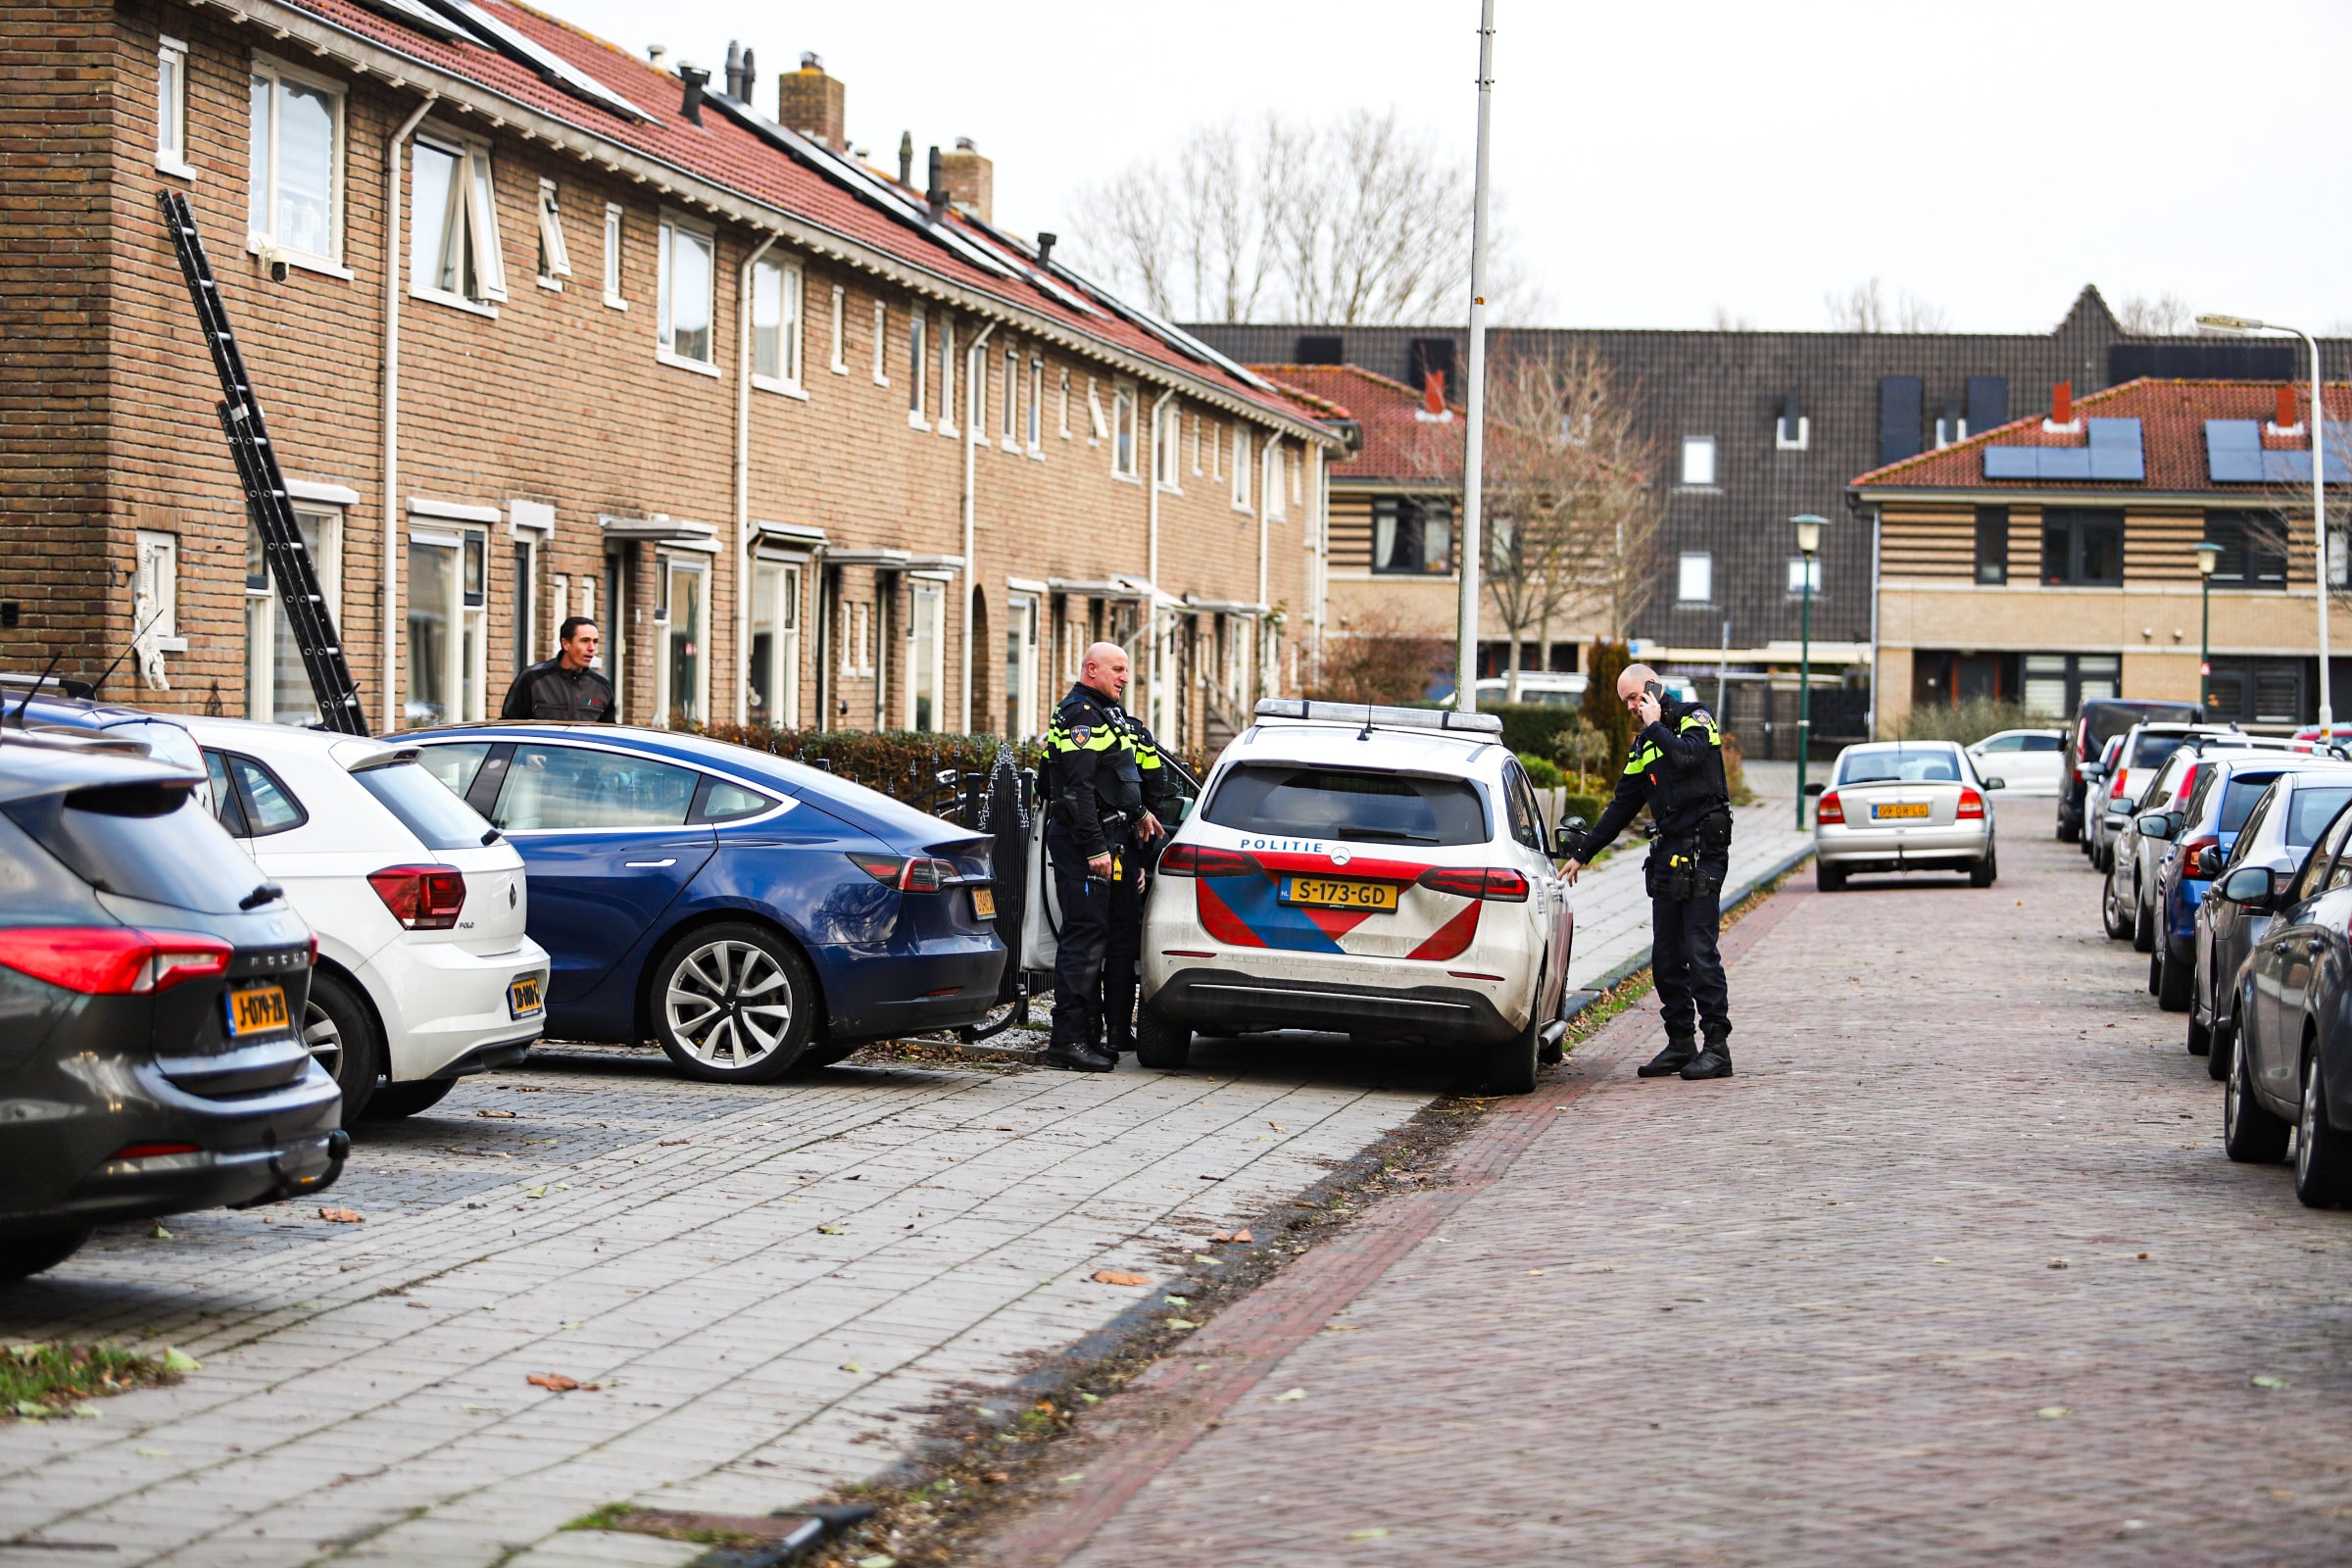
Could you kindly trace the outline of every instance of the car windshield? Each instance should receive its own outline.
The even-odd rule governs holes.
[[[63,797],[43,796],[10,805],[8,814],[48,852],[99,891],[194,911],[236,913],[265,882],[254,863],[219,824],[191,787],[193,782],[108,784],[77,789]]]
[[[1955,753],[1943,748],[1915,750],[1893,748],[1848,753],[1841,765],[1838,783],[1846,785],[1886,782],[1959,782],[1961,776]]]
[[[1492,837],[1481,793],[1469,781],[1298,765],[1254,763],[1234,767],[1218,785],[1202,814],[1210,823],[1250,833],[1439,846],[1465,846],[1485,843]]]
[[[2131,759],[2126,765],[2132,768],[2158,767],[2182,745],[2182,737],[2177,734],[2159,733],[2142,733],[2133,741]]]
[[[2287,848],[2304,849],[2317,842],[2321,835],[2352,797],[2352,785],[2302,788],[2294,791],[2283,828],[2282,843]]]
[[[490,825],[426,768],[416,761],[401,761],[361,769],[352,776],[428,848],[435,851],[476,848],[490,841]]]

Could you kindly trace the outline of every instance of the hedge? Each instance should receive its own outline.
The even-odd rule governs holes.
[[[689,732],[818,767],[928,811],[944,813],[954,809],[956,787],[939,783],[940,773],[982,773],[992,768],[1001,749],[1009,748],[1016,767],[1037,768],[1044,760],[1044,748],[1034,740],[1010,741],[997,735],[940,732],[794,730],[755,724],[711,723],[678,727]],[[1205,775],[1207,758],[1173,754],[1197,778]]]

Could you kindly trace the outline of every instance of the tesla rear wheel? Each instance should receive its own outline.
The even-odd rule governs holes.
[[[457,1079],[428,1079],[379,1083],[368,1103],[367,1114],[370,1120],[398,1119],[418,1114],[437,1104],[455,1089]]]
[[[1135,1037],[1135,1053],[1140,1066],[1162,1070],[1183,1070],[1188,1064],[1193,1033],[1189,1026],[1168,1019],[1149,1005],[1139,1008]]]
[[[84,1244],[92,1233],[86,1228],[62,1232],[0,1239],[0,1285],[16,1282],[53,1267],[67,1259]]]
[[[2225,1152],[2235,1162],[2274,1164],[2286,1157],[2290,1124],[2262,1105],[2253,1096],[2246,1063],[2248,1053],[2241,1048],[2232,1052],[2225,1095]]]
[[[347,1128],[359,1120],[374,1098],[384,1067],[384,1046],[368,1005],[353,987],[330,972],[315,972],[305,1012],[303,1039],[315,1061],[335,1080],[342,1094],[341,1123]]]
[[[2300,1201],[2310,1207],[2336,1207],[2352,1200],[2352,1135],[2331,1125],[2319,1053],[2315,1043],[2308,1053],[2303,1073],[2302,1102],[2298,1121],[2294,1160],[2296,1193]]]
[[[722,924],[696,929],[672,945],[655,967],[651,1006],[659,1044],[684,1075],[705,1081],[764,1082],[791,1069],[805,1051],[814,1024],[815,986],[801,957],[767,930],[748,924]]]

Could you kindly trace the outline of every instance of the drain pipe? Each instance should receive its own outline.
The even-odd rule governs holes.
[[[751,528],[749,511],[750,398],[753,357],[753,270],[780,236],[770,233],[741,265],[739,295],[739,363],[737,382],[737,415],[734,449],[734,494],[738,541],[734,564],[737,616],[735,723],[740,726],[748,722],[749,663],[752,607]]]
[[[960,723],[963,733],[971,733],[974,658],[973,611],[978,589],[975,560],[976,465],[975,458],[979,424],[985,419],[986,403],[984,350],[998,323],[990,320],[967,346],[965,358],[965,404],[962,438],[961,528],[962,573],[965,600],[960,638]]]
[[[1151,430],[1153,449],[1145,476],[1148,493],[1148,530],[1147,576],[1151,596],[1147,602],[1146,643],[1151,655],[1151,688],[1154,734],[1172,734],[1174,726],[1173,710],[1167,704],[1159,627],[1161,588],[1159,577],[1159,484],[1157,466],[1160,444],[1160,416],[1165,406],[1177,393],[1172,387],[1160,395],[1152,406]]]
[[[1268,438],[1260,453],[1257,479],[1257,552],[1256,604],[1268,605],[1269,577],[1269,535],[1268,514],[1271,499],[1269,492],[1278,481],[1274,476],[1278,466],[1271,461],[1278,450],[1282,437],[1277,433]],[[1258,690],[1261,695],[1270,695],[1279,688],[1264,666],[1271,649],[1272,638],[1265,633],[1271,612],[1261,613],[1255,662],[1258,665]]]
[[[382,567],[379,578],[381,723],[384,734],[398,729],[399,575],[402,515],[398,501],[398,449],[401,244],[400,202],[403,146],[437,101],[438,92],[428,90],[424,100],[387,141],[385,285],[385,307],[381,357],[382,361],[380,489],[384,530]]]

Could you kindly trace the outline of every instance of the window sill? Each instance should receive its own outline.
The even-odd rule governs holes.
[[[1159,493],[1168,495],[1181,497],[1184,493],[1178,484],[1163,482],[1157,482],[1154,487]]]
[[[1128,473],[1120,473],[1115,470],[1109,475],[1114,482],[1136,485],[1140,487],[1143,483],[1139,475]]]
[[[992,448],[995,444],[991,439],[982,434],[974,433],[971,438],[973,445],[977,448]]]
[[[910,411],[907,416],[907,422],[910,428],[922,431],[929,431],[932,427],[928,421],[922,417],[920,414]]]
[[[498,318],[499,311],[495,305],[472,301],[460,296],[439,291],[421,289],[412,286],[409,291],[411,299],[432,303],[493,319]]]
[[[565,291],[564,281],[557,277],[538,276],[534,278],[539,287],[559,294]]]
[[[1027,456],[1033,461],[1044,462],[1046,458],[1046,451],[1042,445],[1032,444],[1027,448]]]
[[[937,433],[943,437],[953,439],[959,435],[959,429],[954,424],[944,418],[934,426]]]
[[[625,312],[630,308],[627,299],[609,294],[604,297],[604,304],[609,308]]]
[[[327,258],[295,252],[279,250],[278,257],[289,267],[348,281],[357,279],[355,272]],[[258,258],[271,248],[270,242],[263,236],[249,235],[246,246],[247,253]]]
[[[188,164],[159,154],[155,160],[155,168],[161,172],[173,177],[192,182],[199,178],[199,172]]]
[[[844,363],[836,363],[829,367],[831,373],[846,376],[851,373],[850,368]]]
[[[1254,509],[1245,503],[1236,503],[1230,505],[1229,510],[1244,516],[1254,516]]]
[[[809,401],[809,394],[802,384],[755,374],[752,379],[755,388],[805,402]]]
[[[668,350],[657,349],[657,362],[673,368],[713,378],[718,378],[721,372],[715,364],[695,361],[681,357]]]

